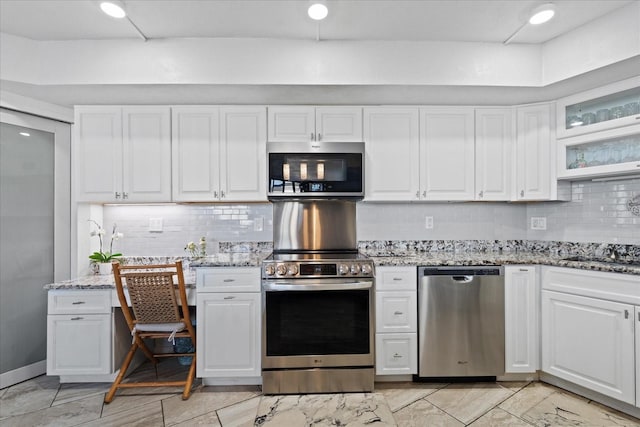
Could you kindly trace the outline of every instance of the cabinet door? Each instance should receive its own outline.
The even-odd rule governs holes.
[[[267,178],[266,165],[266,107],[240,107],[225,107],[220,109],[220,153],[221,157],[220,168],[220,199],[227,201],[266,201]]]
[[[548,200],[551,196],[551,175],[552,171],[551,142],[552,135],[550,127],[550,106],[545,104],[518,108],[517,113],[516,171],[516,200]]]
[[[113,202],[119,200],[122,194],[122,119],[121,108],[106,106],[84,106],[75,108],[75,114],[73,150],[74,156],[73,160],[74,176],[73,182],[77,200],[81,202]]]
[[[363,141],[362,122],[362,108],[358,107],[318,107],[315,112],[316,140],[326,142],[359,142]]]
[[[635,348],[636,362],[635,360],[636,371],[635,375],[636,381],[636,406],[640,408],[640,306],[636,306],[635,309]]]
[[[171,152],[170,107],[127,107],[123,110],[123,198],[128,201],[135,202],[171,202]]]
[[[399,333],[397,334],[376,334],[376,375],[406,375],[417,374],[417,333]]]
[[[172,107],[172,197],[174,201],[212,201],[218,198],[220,189],[219,176],[219,111],[217,107],[199,106],[195,107]]]
[[[199,293],[197,297],[197,353],[196,368],[198,377],[256,377],[261,375],[260,331],[261,299],[261,293]]]
[[[426,200],[474,200],[475,161],[474,142],[474,108],[456,107],[421,108],[420,110],[420,182]]]
[[[415,291],[394,291],[376,292],[376,333],[399,332],[417,332],[417,292]]]
[[[70,375],[111,374],[111,332],[112,314],[71,314],[69,315],[47,315],[47,375]]]
[[[609,301],[543,290],[542,295],[542,367],[543,371],[618,400],[635,405],[634,352],[634,331],[633,306]]]
[[[538,307],[537,296],[536,269],[532,266],[505,266],[505,372],[509,373],[518,372],[527,372],[534,373],[539,369],[538,356],[539,352],[537,318]]]
[[[487,201],[507,201],[511,199],[512,164],[514,160],[512,155],[515,142],[512,115],[512,108],[492,108],[490,109],[476,109],[475,132],[476,171],[475,182],[476,199]]]
[[[296,106],[274,106],[268,108],[268,140],[271,142],[306,142],[315,140],[315,109],[312,107]]]
[[[369,201],[384,201],[397,200],[406,201],[419,199],[419,131],[418,108],[371,107],[364,109],[364,137],[366,148],[365,169],[366,167],[365,199]]]

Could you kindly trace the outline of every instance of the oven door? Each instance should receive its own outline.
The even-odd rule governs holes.
[[[373,279],[354,280],[336,279],[298,279],[296,280],[276,280],[263,282],[262,357],[262,369],[374,366]]]

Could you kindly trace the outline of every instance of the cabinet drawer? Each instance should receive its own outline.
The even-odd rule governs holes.
[[[417,267],[376,267],[376,290],[404,290],[417,291]]]
[[[111,312],[111,290],[106,289],[104,290],[52,290],[48,292],[48,314],[107,314]]]
[[[376,292],[376,333],[399,332],[417,332],[417,294],[413,291],[388,291],[386,292]]]
[[[417,374],[417,333],[408,333],[406,334],[376,334],[376,375],[398,375]]]
[[[198,292],[260,292],[260,268],[213,267],[215,268],[198,268],[196,271],[196,282]]]

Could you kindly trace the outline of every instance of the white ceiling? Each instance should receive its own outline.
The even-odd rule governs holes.
[[[535,0],[328,0],[329,16],[318,24],[306,16],[307,0],[124,0],[125,5],[131,19],[148,38],[216,37],[231,38],[266,38],[344,40],[402,40],[502,42],[523,25],[530,10],[545,1]],[[40,40],[115,39],[139,37],[134,28],[126,19],[119,20],[103,15],[96,0],[0,0],[0,32]],[[636,0],[554,0],[557,8],[555,19],[537,27],[526,25],[511,43],[542,43],[578,27]]]

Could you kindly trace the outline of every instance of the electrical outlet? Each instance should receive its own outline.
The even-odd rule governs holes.
[[[434,227],[434,225],[433,216],[426,216],[425,219],[425,229],[433,229]]]
[[[149,232],[162,232],[163,230],[163,218],[150,218],[149,221]]]
[[[547,228],[547,224],[546,217],[531,217],[531,229],[534,230],[546,230]]]

